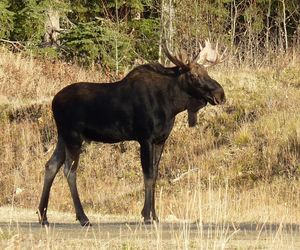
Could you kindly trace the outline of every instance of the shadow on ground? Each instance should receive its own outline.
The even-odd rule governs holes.
[[[283,230],[287,232],[300,232],[300,225],[292,223],[287,224],[277,223],[255,223],[251,222],[241,223],[225,223],[221,224],[209,223],[200,223],[196,222],[192,223],[188,222],[163,222],[147,225],[141,222],[105,222],[93,223],[91,229],[101,229],[101,231],[113,231],[122,229],[130,231],[134,229],[143,230],[151,230],[149,229],[166,231],[171,230],[178,230],[189,229],[189,231],[196,231],[219,230],[224,229],[232,231],[236,231],[238,230],[251,232],[260,231],[271,231],[275,232],[279,230]],[[44,229],[45,227],[36,222],[0,222],[0,227],[2,230],[7,228],[14,229]],[[81,227],[79,223],[76,222],[72,223],[51,223],[49,227],[50,229],[52,228],[70,230],[88,230],[90,227]]]

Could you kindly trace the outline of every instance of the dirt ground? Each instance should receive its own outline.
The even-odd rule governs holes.
[[[48,227],[43,227],[37,223],[37,217],[34,210],[19,209],[6,207],[0,207],[0,249],[7,249],[91,249],[300,249],[300,225],[291,224],[287,225],[281,224],[272,224],[266,223],[262,224],[248,223],[225,223],[219,224],[191,222],[176,220],[171,218],[158,224],[148,225],[144,225],[141,220],[134,218],[127,218],[115,216],[93,215],[89,217],[93,223],[93,227],[82,227],[74,219],[74,214],[54,212],[48,214],[52,224]]]

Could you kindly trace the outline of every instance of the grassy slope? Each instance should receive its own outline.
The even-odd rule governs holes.
[[[186,114],[179,115],[164,152],[160,168],[160,178],[157,195],[160,216],[165,219],[170,215],[180,218],[187,218],[198,220],[242,222],[246,221],[299,223],[299,205],[300,195],[298,178],[300,174],[300,74],[299,64],[284,67],[264,68],[259,70],[216,68],[209,73],[224,86],[228,99],[226,105],[219,107],[208,106],[198,113],[199,124],[196,128],[188,129]],[[71,82],[82,81],[108,81],[95,69],[87,70],[61,63],[42,62],[12,54],[0,49],[0,167],[0,205],[14,204],[20,207],[36,208],[41,191],[45,163],[51,155],[56,139],[56,133],[50,110],[50,102],[53,95],[64,86]],[[143,192],[142,177],[137,144],[133,142],[125,143],[126,153],[121,154],[119,145],[90,144],[86,146],[81,158],[78,181],[79,189],[85,207],[95,212],[128,214],[139,216],[143,201]],[[60,172],[51,191],[50,210],[74,211],[66,181]],[[23,191],[15,195],[17,187]]]

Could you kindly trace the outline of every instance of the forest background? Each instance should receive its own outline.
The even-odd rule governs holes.
[[[0,42],[10,46],[14,50],[25,50],[37,55],[49,58],[61,59],[72,63],[76,62],[84,65],[99,64],[101,68],[115,72],[127,70],[137,62],[154,61],[162,58],[160,45],[163,38],[162,26],[171,49],[182,48],[196,50],[198,41],[203,41],[206,37],[214,40],[230,48],[230,53],[238,63],[246,63],[252,65],[260,65],[275,59],[278,54],[299,48],[300,40],[300,4],[298,0],[190,0],[182,1],[166,0],[162,1],[154,0],[131,0],[127,1],[111,0],[93,0],[89,1],[79,0],[72,1],[26,0],[21,1],[11,0],[1,0],[0,7]]]

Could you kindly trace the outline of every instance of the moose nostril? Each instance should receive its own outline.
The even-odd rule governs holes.
[[[225,104],[226,102],[226,98],[224,93],[223,96],[221,98],[221,103],[219,104]]]
[[[214,99],[216,102],[216,104],[224,104],[226,101],[226,99],[224,91],[222,88],[220,88],[216,90],[213,93]]]

